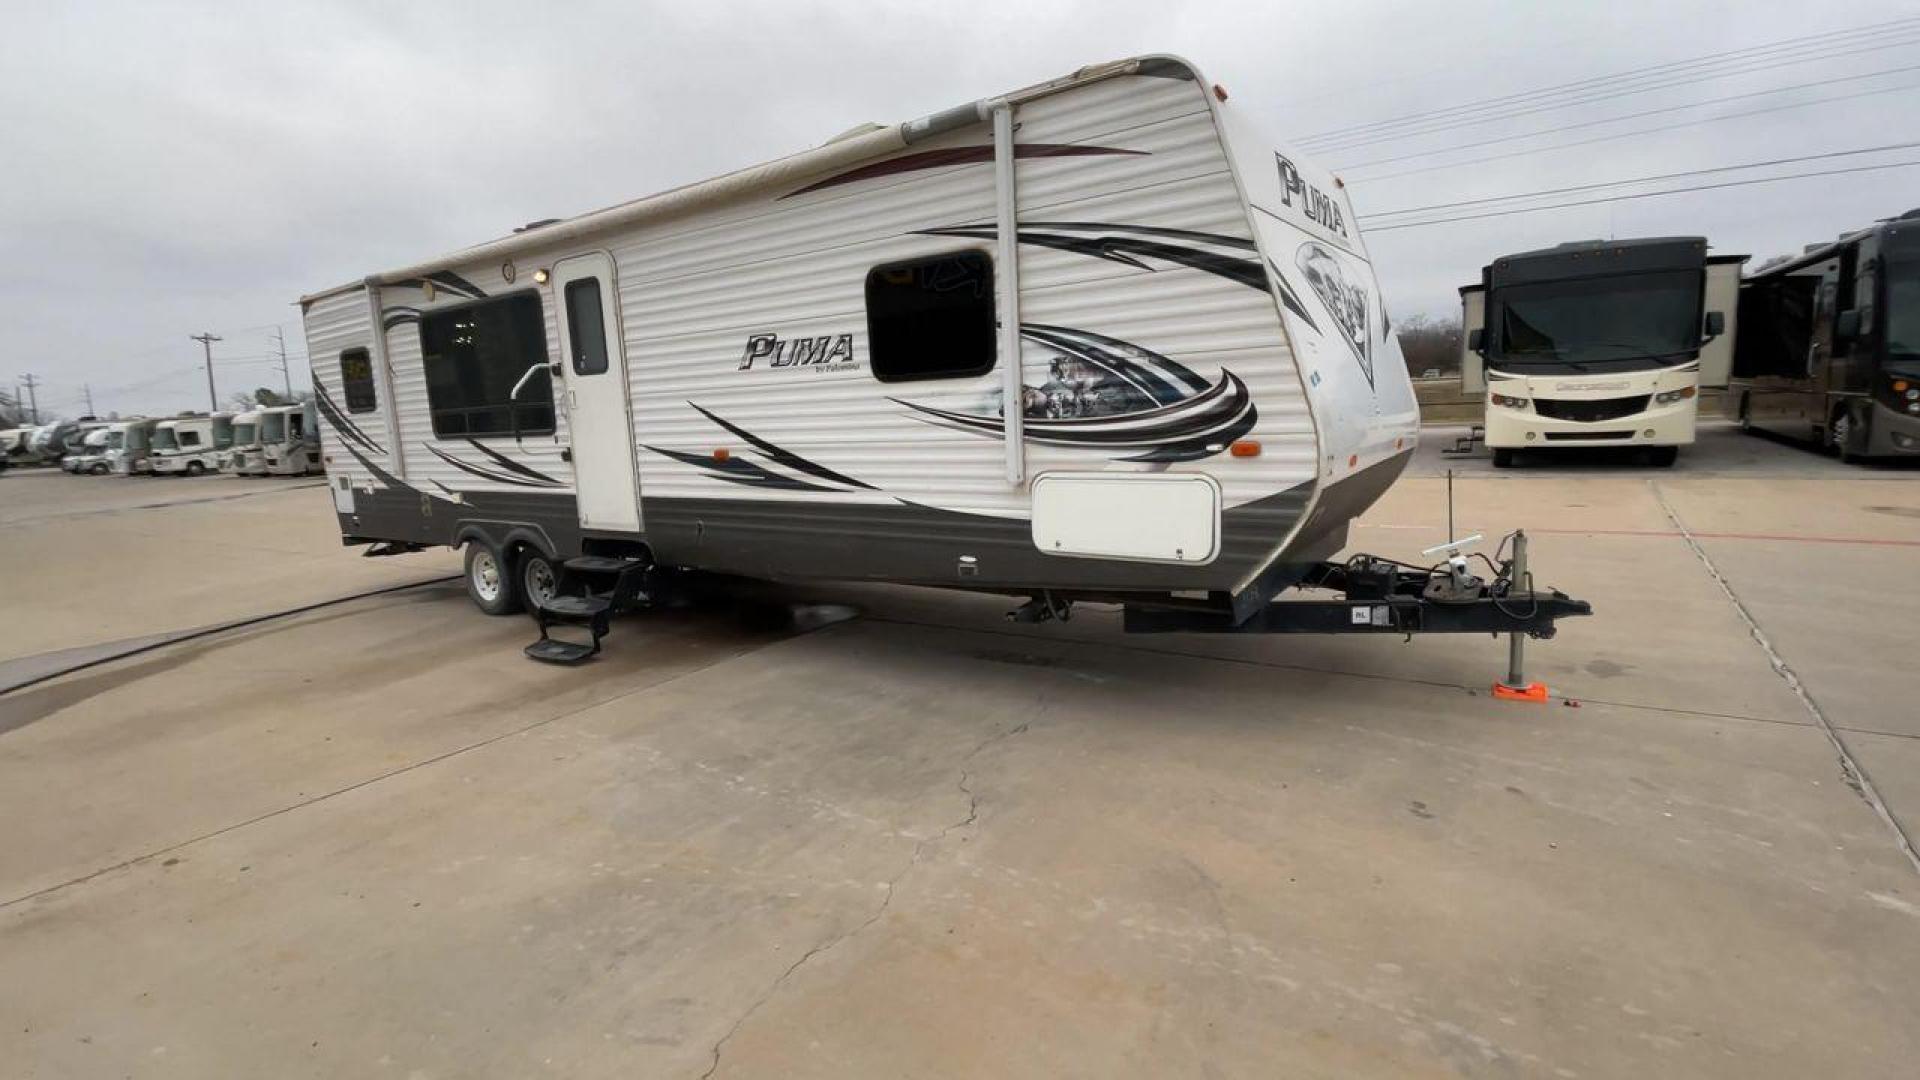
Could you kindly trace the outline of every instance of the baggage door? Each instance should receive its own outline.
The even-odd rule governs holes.
[[[604,252],[564,259],[552,268],[551,279],[563,359],[563,375],[580,526],[597,530],[640,531],[641,521],[627,378],[613,260]]]

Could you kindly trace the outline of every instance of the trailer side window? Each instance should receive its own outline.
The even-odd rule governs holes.
[[[551,378],[543,369],[548,359],[545,324],[538,293],[526,291],[423,314],[420,323],[420,342],[433,430],[437,437],[497,437],[553,434],[555,425]],[[517,400],[511,394],[524,377],[525,383]]]
[[[592,375],[604,373],[608,368],[608,360],[600,281],[596,278],[584,278],[568,282],[564,291],[572,359],[572,368],[576,375]]]
[[[180,447],[199,447],[202,441],[199,432],[189,429],[187,430],[180,430],[176,432]]]
[[[878,380],[888,382],[976,376],[994,369],[996,340],[992,265],[986,253],[970,250],[876,267],[868,273],[865,286],[871,371]]]
[[[378,407],[370,355],[367,349],[355,347],[341,352],[339,361],[345,404],[349,413],[360,414],[374,411]]]

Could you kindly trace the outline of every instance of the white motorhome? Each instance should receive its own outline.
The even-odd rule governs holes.
[[[309,403],[269,407],[261,410],[260,442],[262,447],[259,471],[260,475],[305,475],[320,469],[320,449],[316,406]]]
[[[231,414],[221,414],[184,416],[161,421],[155,427],[149,459],[153,475],[183,475],[196,476],[219,468],[221,461],[233,441]]]
[[[1062,79],[901,124],[860,128],[811,151],[316,292],[301,300],[334,502],[344,539],[383,553],[434,544],[466,547],[469,595],[489,613],[534,605],[543,629],[529,656],[570,662],[597,652],[606,612],[678,569],[778,579],[872,579],[1030,596],[1021,618],[1061,615],[1075,598],[1123,603],[1136,629],[1277,627],[1275,593],[1325,571],[1355,517],[1399,476],[1415,446],[1419,413],[1343,184],[1271,142],[1184,60],[1150,56],[1088,68]],[[546,640],[548,622],[592,620],[592,646]],[[603,594],[565,595],[570,578],[616,577]],[[1380,604],[1377,629],[1403,628],[1398,607]],[[1370,627],[1341,606],[1336,629]]]
[[[28,426],[0,431],[0,468],[40,464],[44,460],[40,452],[33,446],[33,437],[39,428]]]
[[[111,431],[110,427],[97,427],[82,435],[79,448],[62,458],[61,466],[64,471],[79,475],[104,475],[111,471],[111,465],[108,459],[108,448]]]
[[[1694,442],[1700,389],[1726,387],[1731,368],[1742,256],[1711,256],[1701,236],[1571,242],[1501,257],[1483,269],[1480,283],[1462,288],[1462,388],[1470,395],[1485,395],[1485,439],[1497,467],[1508,467],[1519,452],[1598,447],[1636,447],[1654,466],[1672,466],[1681,448]]]
[[[264,459],[263,448],[260,441],[260,410],[250,410],[234,414],[232,421],[232,441],[229,452],[220,464],[220,472],[238,475],[259,475],[258,468]]]
[[[107,448],[107,461],[112,471],[121,475],[136,475],[151,471],[148,459],[151,449],[151,435],[159,421],[151,419],[133,419],[112,424],[108,429]]]

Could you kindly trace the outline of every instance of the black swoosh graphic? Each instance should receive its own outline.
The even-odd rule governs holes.
[[[321,382],[316,379],[314,385],[317,406],[320,412],[345,440],[357,441],[372,452],[384,455],[386,451],[367,435],[337,407]]]
[[[764,452],[773,460],[792,469],[832,482],[840,483],[864,489],[874,490],[872,485],[846,476],[831,469],[810,461],[765,440],[719,417],[690,400],[688,404],[710,420]]]
[[[661,455],[705,470],[716,478],[749,486],[804,491],[831,492],[835,490],[773,473],[744,459],[731,457],[724,461],[718,461],[710,456],[682,452],[649,445],[645,448]]]
[[[531,467],[507,457],[469,437],[468,442],[474,448],[508,470],[533,480],[539,481],[558,486],[564,486],[564,482],[535,470]]]
[[[531,481],[510,475],[489,471],[450,455],[429,443],[425,445],[429,452],[444,461],[470,474],[499,483],[522,487],[549,488],[559,485]]]

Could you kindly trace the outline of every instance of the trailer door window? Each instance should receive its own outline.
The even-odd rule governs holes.
[[[369,351],[364,348],[352,348],[341,352],[339,360],[344,399],[348,412],[356,414],[374,411],[378,407]]]
[[[888,382],[976,376],[991,371],[995,365],[996,336],[992,264],[985,253],[971,250],[876,267],[868,273],[865,286],[871,371],[878,380]]]
[[[555,427],[551,380],[544,372],[533,372],[516,402],[511,395],[514,388],[534,365],[546,365],[548,356],[542,307],[537,292],[526,291],[424,314],[420,322],[420,342],[433,430],[437,437],[498,437],[553,434]]]
[[[571,281],[565,286],[564,294],[572,355],[572,369],[576,375],[594,375],[607,372],[608,366],[601,288],[599,279],[589,277]]]

